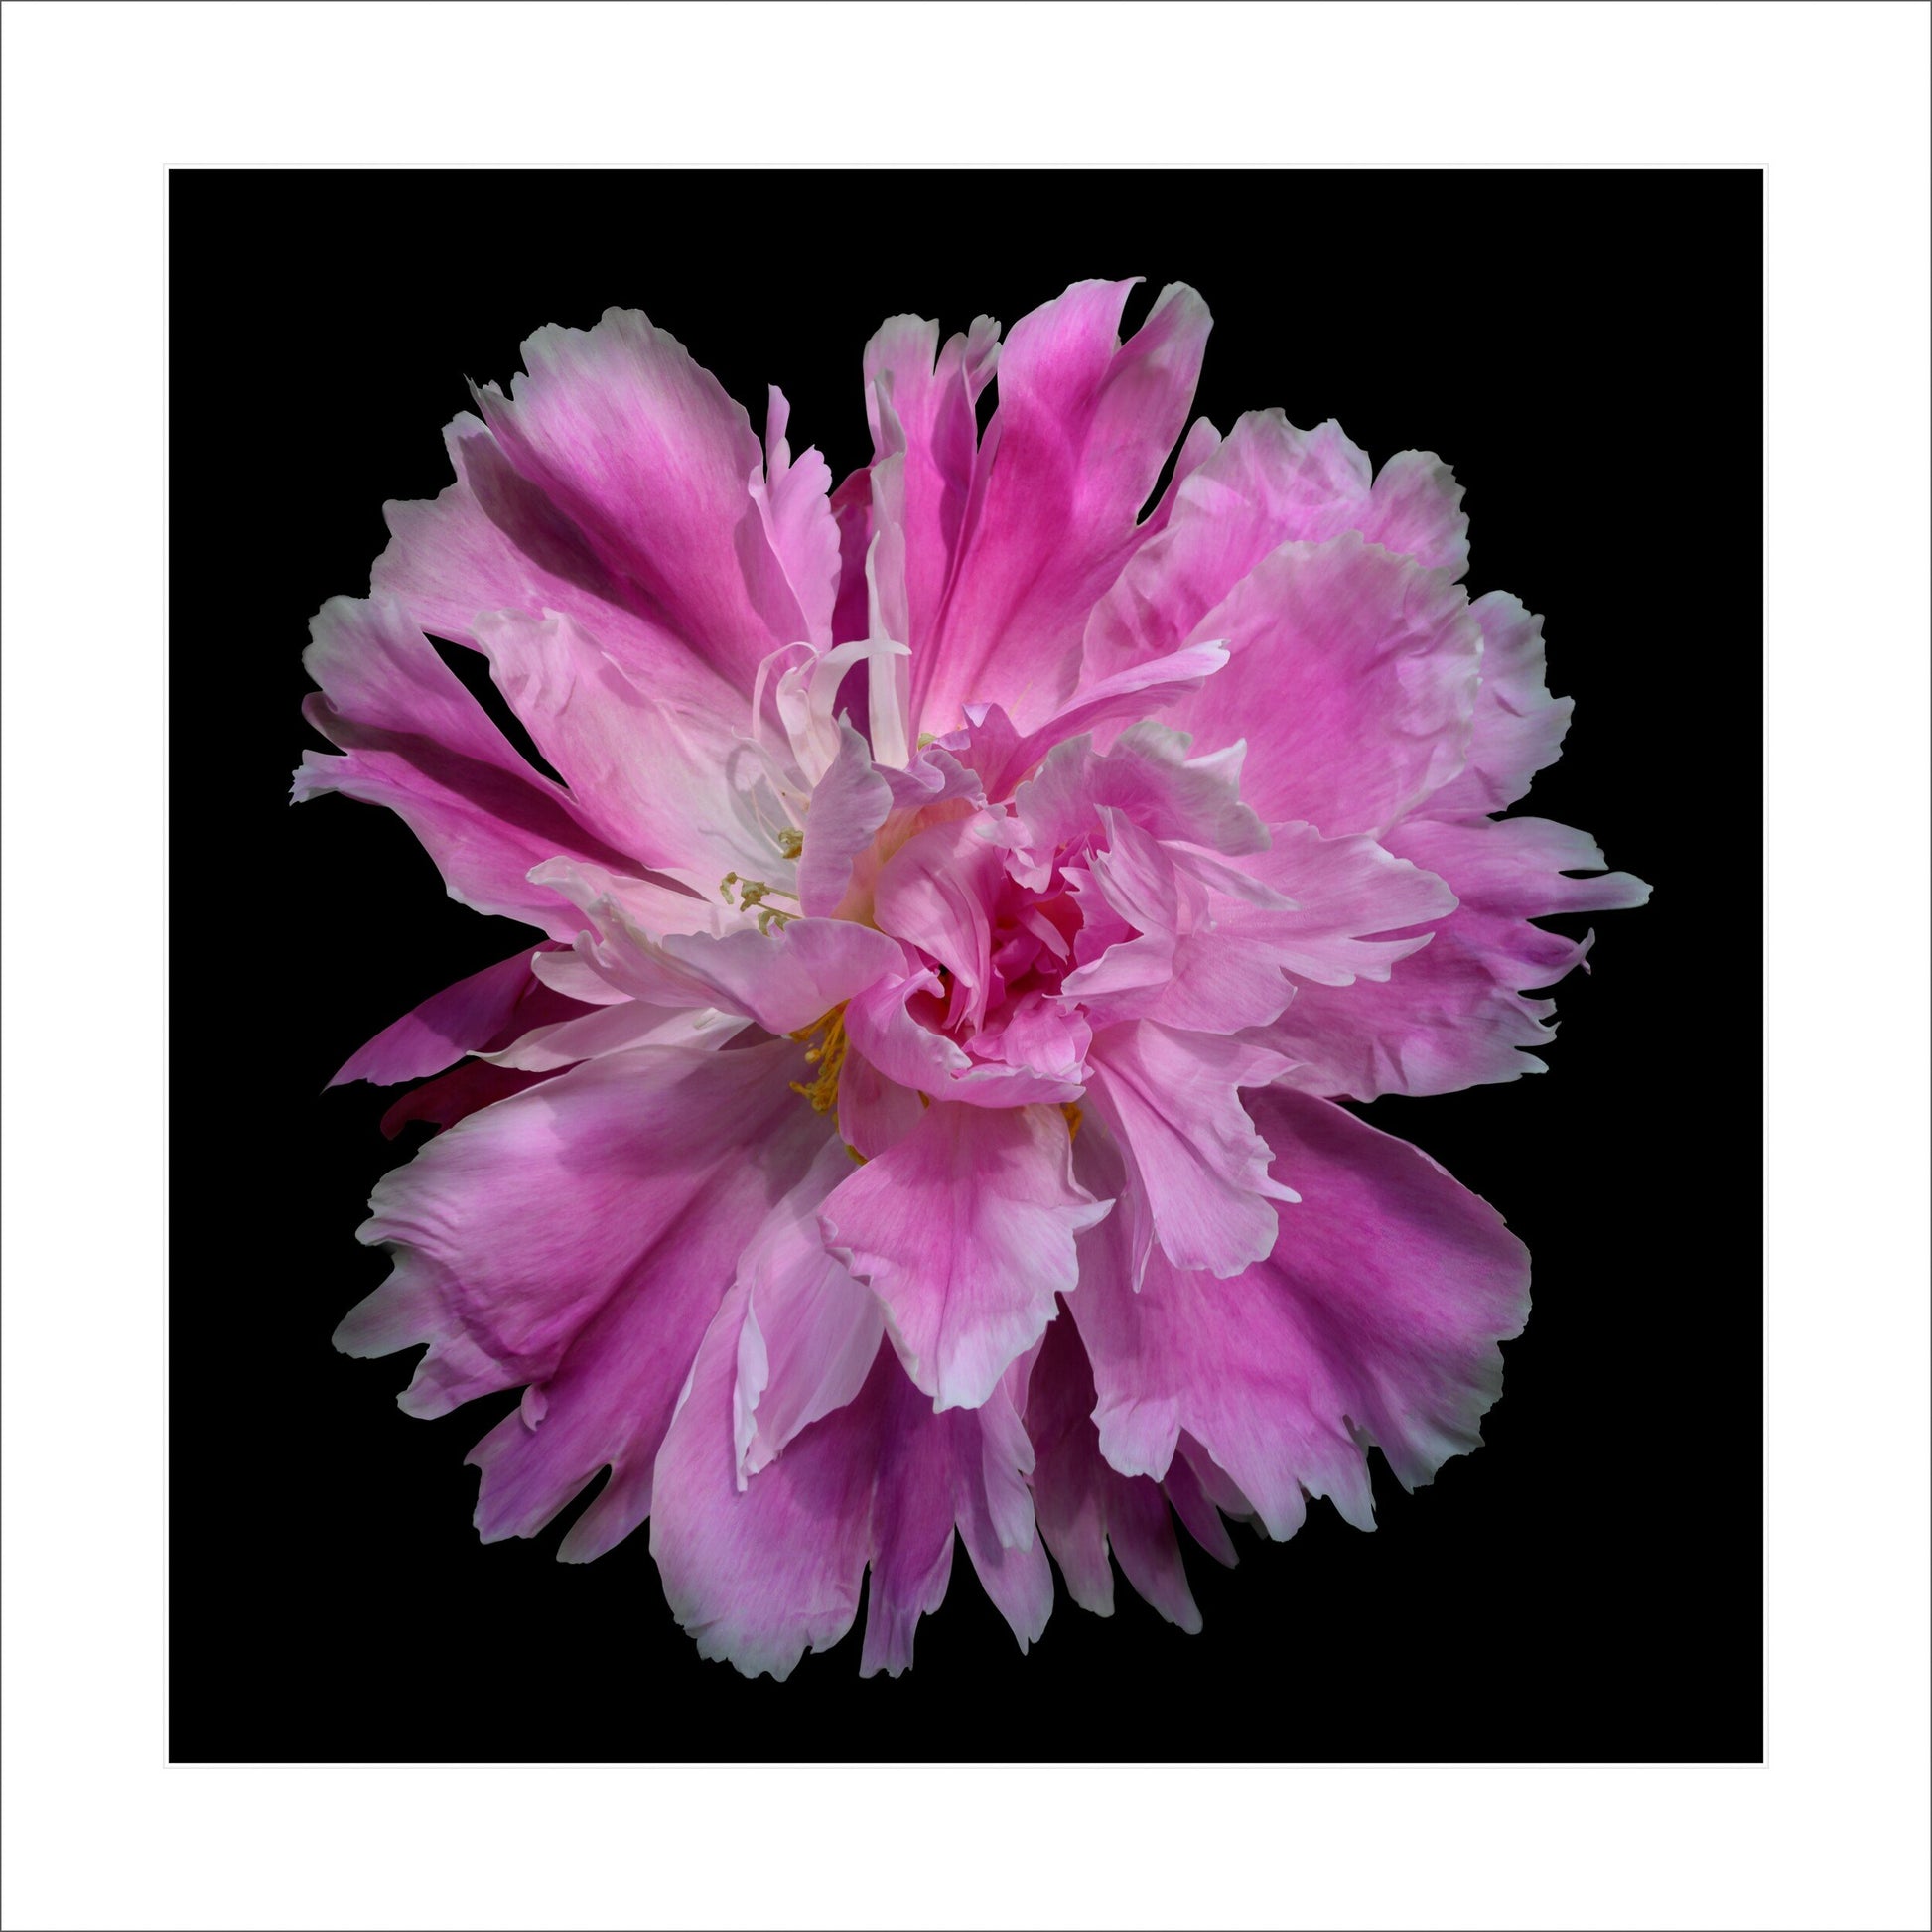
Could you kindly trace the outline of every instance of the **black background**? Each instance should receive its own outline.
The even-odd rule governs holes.
[[[174,1167],[171,1753],[178,1759],[1753,1759],[1761,1756],[1761,1359],[1759,1131],[1760,179],[1755,173],[542,174],[274,172],[173,176]],[[1552,687],[1579,700],[1565,755],[1519,809],[1582,825],[1657,891],[1649,908],[1600,915],[1593,973],[1565,981],[1550,1073],[1439,1099],[1377,1101],[1368,1118],[1417,1142],[1504,1212],[1536,1258],[1535,1310],[1478,1451],[1407,1497],[1375,1456],[1379,1530],[1358,1534],[1323,1504],[1285,1546],[1237,1529],[1233,1572],[1183,1542],[1205,1632],[1178,1634],[1120,1584],[1110,1621],[1059,1600],[1042,1642],[1024,1660],[959,1553],[946,1605],[921,1624],[909,1676],[858,1680],[859,1629],[780,1686],[702,1662],[668,1614],[642,1531],[589,1567],[553,1562],[561,1524],[531,1542],[479,1545],[466,1451],[515,1400],[507,1394],[426,1424],[393,1407],[411,1360],[349,1361],[328,1338],[386,1264],[351,1238],[372,1182],[411,1149],[376,1132],[389,1091],[321,1088],[346,1054],[413,1003],[512,950],[520,929],[456,906],[400,820],[336,798],[290,811],[308,616],[332,593],[365,593],[385,499],[431,497],[450,481],[439,430],[469,400],[463,378],[509,380],[531,330],[635,305],[676,334],[762,425],[765,383],[787,390],[794,450],[816,442],[841,478],[868,455],[859,352],[889,313],[1013,322],[1076,278],[1144,274],[1123,334],[1170,279],[1194,283],[1216,317],[1195,408],[1226,430],[1242,409],[1278,405],[1305,427],[1332,414],[1378,465],[1403,447],[1434,449],[1455,466],[1472,519],[1471,595],[1504,587],[1547,616]]]

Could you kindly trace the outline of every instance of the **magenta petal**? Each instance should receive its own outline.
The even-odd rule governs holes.
[[[998,702],[1024,731],[1049,716],[1074,689],[1086,617],[1143,536],[1137,519],[1186,419],[1210,324],[1204,303],[1181,284],[1164,289],[1140,331],[1123,345],[1116,333],[1131,283],[1079,283],[1014,326],[1000,353],[998,411],[980,453],[971,527],[963,542],[937,634],[914,653],[912,711],[920,728],[943,734],[961,724],[968,701]]]
[[[764,471],[764,454],[745,412],[675,340],[638,312],[610,310],[590,332],[551,327],[539,331],[522,345],[528,373],[515,377],[509,397],[490,384],[477,396],[485,419],[517,474],[539,486],[582,532],[608,570],[635,585],[671,629],[739,690],[749,692],[759,665],[775,647],[807,638],[810,626],[750,486]],[[831,526],[830,505],[819,495],[814,513]],[[788,503],[782,520],[788,530],[803,514]],[[815,488],[830,481],[814,470],[806,480]]]
[[[1113,1613],[1113,1586],[1108,1554],[1110,1542],[1133,1586],[1168,1619],[1192,1632],[1201,1627],[1162,1489],[1153,1479],[1123,1476],[1102,1458],[1091,1415],[1096,1399],[1083,1348],[1071,1322],[1052,1323],[1029,1384],[1026,1424],[1036,1454],[1032,1483],[1040,1536],[1059,1565],[1075,1602],[1100,1615]]]
[[[955,1531],[963,1538],[982,1582],[1024,1648],[1041,1633],[1051,1606],[1051,1578],[1024,1484],[1033,1453],[1004,1389],[984,1411],[937,1414],[906,1381],[890,1349],[881,1349],[858,1397],[803,1429],[776,1459],[737,1485],[733,1398],[746,1291],[734,1290],[708,1332],[658,1458],[653,1487],[651,1544],[670,1606],[705,1656],[727,1660],[744,1675],[786,1677],[808,1648],[825,1649],[850,1629],[868,1561],[872,1580],[860,1674],[898,1673],[910,1665],[917,1620],[939,1607],[948,1587]]]
[[[564,791],[534,771],[517,754],[396,604],[337,597],[316,616],[304,664],[321,689],[304,704],[305,717],[346,755],[306,754],[292,792],[297,803],[330,791],[395,809],[433,857],[452,895],[480,910],[519,918],[567,941],[579,922],[556,894],[529,883],[530,870],[559,854],[628,870],[631,863],[582,820]]]
[[[710,663],[623,575],[605,566],[590,540],[540,486],[517,474],[484,423],[463,413],[444,432],[458,482],[431,502],[389,502],[384,511],[393,539],[371,572],[373,593],[396,599],[422,630],[458,642],[474,642],[477,616],[506,610],[568,616],[601,640],[623,669],[660,697],[722,718],[739,719],[745,698],[727,668]]]
[[[1528,1311],[1528,1256],[1494,1211],[1414,1148],[1375,1131],[1331,1103],[1273,1088],[1248,1103],[1302,1202],[1284,1213],[1281,1239],[1271,1256],[1236,1278],[1217,1282],[1153,1261],[1136,1295],[1122,1256],[1101,1230],[1083,1242],[1081,1287],[1070,1303],[1093,1370],[1101,1450],[1123,1474],[1166,1475],[1182,1431],[1191,1433],[1252,1501],[1271,1536],[1291,1536],[1305,1518],[1304,1493],[1331,1497],[1347,1520],[1366,1529],[1374,1520],[1363,1447],[1377,1444],[1405,1488],[1427,1483],[1446,1459],[1479,1445],[1479,1421],[1502,1387],[1499,1342],[1519,1332]]]
[[[745,1234],[797,1179],[825,1137],[824,1123],[787,1088],[797,1049],[780,1041],[727,1052],[652,1047],[596,1059],[462,1120],[378,1184],[358,1239],[391,1250],[391,1277],[343,1320],[336,1341],[348,1354],[378,1355],[429,1342],[401,1405],[413,1415],[438,1416],[475,1396],[567,1373],[596,1402],[601,1370],[623,1369],[623,1352],[602,1334],[571,1355],[576,1339],[597,1320],[664,1325],[664,1347],[677,1354],[677,1310],[695,1296],[707,1322],[733,1273]],[[568,1472],[570,1483],[538,1524],[601,1466],[595,1458]],[[692,1333],[681,1362],[662,1361],[673,1398],[697,1341]],[[628,1398],[621,1380],[606,1392],[621,1403]],[[553,1417],[571,1406],[553,1395]],[[546,1435],[546,1449],[571,1430]]]
[[[507,959],[453,984],[392,1023],[349,1058],[328,1083],[331,1087],[359,1079],[381,1086],[422,1077],[445,1069],[465,1054],[484,1046],[513,1020],[520,1001],[533,984],[531,960],[535,948],[527,944]]]
[[[1054,1311],[1054,1296],[1071,1290],[1076,1276],[1074,1237],[1109,1211],[1073,1179],[1067,1124],[1056,1109],[1044,1106],[987,1109],[937,1103],[911,1134],[846,1179],[820,1210],[826,1243],[879,1296],[910,1376],[940,1409],[984,1404],[1010,1363],[1037,1340]]]

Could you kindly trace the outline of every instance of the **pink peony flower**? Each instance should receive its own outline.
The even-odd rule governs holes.
[[[394,1270],[336,1335],[356,1356],[428,1344],[401,1406],[422,1417],[509,1388],[522,1400],[474,1449],[483,1540],[536,1535],[606,1469],[559,1555],[591,1560],[645,1523],[670,1604],[704,1654],[778,1676],[848,1631],[870,1570],[862,1672],[900,1671],[947,1587],[956,1535],[1024,1649],[1046,1625],[1054,1556],[1076,1602],[1111,1610],[1110,1557],[1166,1618],[1198,1628],[1172,1516],[1228,1563],[1227,1515],[1288,1538],[1313,1496],[1371,1528],[1370,1445],[1409,1487],[1475,1444],[1528,1307],[1528,1256],[1491,1207],[1338,1102],[1447,1092],[1536,1069],[1554,982],[1587,950],[1531,922],[1646,898],[1580,831],[1500,813],[1557,755],[1570,707],[1545,691],[1540,621],[1507,594],[1467,600],[1461,491],[1435,456],[1404,452],[1376,474],[1332,422],[1304,433],[1275,411],[1188,430],[1166,491],[1142,514],[1188,413],[1210,318],[1192,290],[1171,286],[1123,345],[1125,283],[1082,282],[1000,335],[893,318],[863,357],[874,460],[835,490],[819,454],[790,455],[784,397],[770,390],[765,438],[680,345],[635,312],[534,335],[509,395],[488,386],[446,435],[458,481],[434,502],[394,506],[369,600],[333,600],[315,620],[308,717],[342,753],[305,757],[294,796],[333,791],[397,810],[463,901],[544,935],[397,1021],[337,1076],[395,1082],[456,1067],[391,1110],[445,1129],[377,1187],[360,1239],[389,1249]],[[561,784],[514,751],[424,634],[475,649]],[[998,361],[998,411],[975,427]]]

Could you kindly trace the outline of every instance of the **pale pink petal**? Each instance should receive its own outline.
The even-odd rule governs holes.
[[[1298,1063],[1287,1079],[1307,1091],[1368,1099],[1389,1091],[1424,1096],[1514,1079],[1544,1066],[1530,1051],[1550,1044],[1554,1000],[1527,998],[1528,990],[1551,986],[1582,960],[1588,946],[1530,923],[1540,916],[1634,906],[1646,901],[1650,888],[1625,873],[1579,879],[1563,875],[1603,866],[1601,851],[1582,832],[1533,818],[1446,823],[1418,816],[1386,836],[1391,849],[1441,877],[1461,901],[1455,911],[1436,924],[1428,945],[1395,963],[1385,984],[1362,980],[1347,988],[1308,986],[1262,1036]]]
[[[777,1205],[746,1245],[737,1279],[746,1292],[745,1319],[738,1346],[738,1378],[734,1397],[741,1485],[776,1458],[805,1426],[853,1401],[863,1387],[885,1334],[880,1303],[826,1250],[816,1214],[821,1203],[853,1171],[845,1145],[831,1139],[799,1184]]]
[[[848,1177],[820,1211],[827,1245],[879,1296],[911,1378],[942,1409],[983,1404],[1010,1363],[1037,1340],[1054,1310],[1054,1295],[1071,1289],[1075,1275],[1074,1235],[1103,1217],[1109,1208],[1073,1182],[1067,1124],[1054,1107],[989,1109],[941,1104],[931,1106],[914,1132]]]
[[[1302,1202],[1284,1213],[1281,1239],[1272,1256],[1233,1279],[1216,1282],[1154,1262],[1136,1295],[1122,1257],[1099,1229],[1083,1241],[1081,1287],[1070,1303],[1094,1374],[1101,1452],[1124,1474],[1166,1475],[1183,1429],[1235,1479],[1273,1537],[1291,1536],[1305,1519],[1304,1495],[1328,1496],[1357,1527],[1372,1527],[1372,1498],[1363,1449],[1377,1444],[1405,1488],[1429,1482],[1444,1460],[1480,1443],[1478,1423],[1501,1389],[1500,1340],[1520,1332],[1528,1308],[1528,1256],[1494,1211],[1411,1146],[1378,1133],[1333,1104],[1274,1088],[1249,1103]]]
[[[430,853],[452,896],[482,911],[516,917],[564,940],[574,935],[578,921],[555,894],[528,882],[531,869],[560,854],[625,869],[631,864],[581,818],[565,791],[530,768],[395,603],[336,598],[316,616],[304,664],[321,688],[304,706],[304,716],[346,755],[306,754],[291,794],[297,803],[331,791],[396,810]]]
[[[854,860],[868,848],[894,806],[893,788],[874,770],[866,740],[843,720],[838,729],[839,751],[833,763],[813,788],[797,868],[799,900],[806,915],[829,916],[838,908],[852,883]]]
[[[912,667],[912,710],[919,728],[943,734],[959,726],[967,701],[998,702],[1024,731],[1047,718],[1075,689],[1080,641],[1088,613],[1142,538],[1138,518],[1185,422],[1209,326],[1206,308],[1191,290],[1177,284],[1163,291],[1140,331],[1123,345],[1116,333],[1131,282],[1079,284],[1016,324],[1000,353],[998,411],[979,455],[980,475],[942,618],[931,640],[919,640]]]
[[[772,1033],[799,1032],[874,982],[903,971],[903,950],[883,932],[842,920],[795,918],[766,932],[743,930],[714,938],[703,934],[673,935],[656,942],[632,929],[619,931],[612,948],[636,997],[669,1005],[695,1001],[749,1016]]]
[[[764,480],[753,479],[752,489],[762,515],[766,540],[782,569],[805,623],[801,636],[822,651],[832,645],[832,621],[840,574],[840,537],[826,500],[831,486],[830,468],[816,449],[808,449],[794,463],[785,437],[790,406],[774,384],[768,390]]]
[[[531,1028],[500,1049],[482,1053],[481,1057],[494,1066],[532,1071],[555,1070],[593,1058],[645,1045],[716,1047],[745,1030],[746,1018],[706,1008],[659,1008],[626,999],[563,1021]]]
[[[1144,1021],[1096,1033],[1088,1055],[1089,1097],[1126,1159],[1131,1183],[1123,1210],[1131,1269],[1139,1271],[1156,1241],[1175,1267],[1229,1277],[1273,1251],[1278,1230],[1274,1201],[1293,1201],[1295,1192],[1269,1173],[1269,1151],[1242,1105],[1238,1091],[1275,1079],[1285,1066],[1279,1054],[1223,1036],[1178,1032]]]
[[[763,471],[763,454],[744,409],[667,334],[638,312],[612,310],[589,332],[549,327],[522,345],[527,374],[516,376],[508,398],[492,384],[477,396],[485,419],[516,472],[539,485],[582,532],[607,568],[630,581],[666,623],[738,689],[749,692],[758,666],[774,647],[807,638],[809,626],[749,485]],[[816,513],[831,523],[830,507],[820,495]]]
[[[920,1093],[884,1075],[861,1051],[849,1048],[841,1069],[838,1096],[838,1128],[841,1139],[863,1159],[872,1159],[907,1136],[921,1120],[925,1108]]]
[[[1446,569],[1458,579],[1468,567],[1468,519],[1460,507],[1463,491],[1450,469],[1432,453],[1410,450],[1393,456],[1376,476],[1367,509],[1355,527],[1371,542],[1413,557],[1427,567]]]
[[[1202,621],[1202,633],[1225,639],[1233,653],[1227,667],[1170,710],[1172,724],[1194,734],[1200,752],[1247,742],[1240,786],[1244,800],[1267,821],[1306,820],[1329,837],[1382,831],[1461,769],[1467,752],[1481,656],[1481,631],[1461,592],[1449,578],[1349,535],[1319,546],[1287,545],[1272,554]]]
[[[733,1287],[705,1335],[657,1456],[652,1479],[650,1547],[669,1607],[706,1658],[727,1660],[745,1676],[787,1677],[807,1649],[827,1649],[844,1636],[855,1616],[872,1537],[879,1435],[874,1389],[805,1430],[781,1456],[740,1489],[733,1396],[748,1291],[742,1282]],[[874,1383],[898,1371],[883,1349],[874,1370]]]
[[[1456,895],[1432,872],[1398,857],[1367,837],[1325,839],[1310,825],[1273,826],[1271,849],[1241,860],[1242,871],[1288,902],[1280,908],[1217,896],[1214,904],[1215,938],[1263,946],[1275,963],[1298,978],[1331,986],[1348,985],[1358,978],[1386,980],[1396,963],[1430,942],[1428,933],[1409,930],[1447,917],[1456,908]],[[1408,932],[1401,938],[1375,936]]]
[[[1479,816],[1501,811],[1527,793],[1534,775],[1557,759],[1573,709],[1572,700],[1551,698],[1546,685],[1542,621],[1508,593],[1492,592],[1470,606],[1483,633],[1482,681],[1473,712],[1468,761],[1463,771],[1426,799],[1419,810],[1432,817]]]
[[[752,748],[724,718],[665,702],[632,681],[595,638],[569,618],[538,619],[506,612],[480,616],[474,627],[499,689],[546,759],[566,780],[574,806],[614,849],[629,853],[701,893],[714,894],[727,871],[790,886],[792,868],[777,846],[775,830],[787,821]]]
[[[433,1417],[496,1388],[548,1384],[548,1415],[540,1429],[514,1418],[490,1437],[478,1522],[487,1536],[534,1533],[609,1460],[622,1463],[599,1522],[626,1509],[663,1425],[701,1335],[733,1275],[747,1233],[800,1176],[826,1137],[824,1122],[787,1089],[795,1047],[782,1041],[725,1052],[650,1047],[594,1060],[462,1120],[379,1183],[358,1239],[390,1249],[394,1268],[386,1283],[344,1318],[336,1344],[352,1355],[382,1355],[423,1341],[431,1344],[400,1404],[411,1414]]]

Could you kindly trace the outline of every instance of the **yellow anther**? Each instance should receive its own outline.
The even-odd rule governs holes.
[[[790,1082],[791,1089],[807,1098],[818,1113],[829,1113],[837,1104],[840,1072],[846,1052],[847,1042],[843,1022],[844,1002],[808,1026],[788,1035],[801,1043],[813,1042],[805,1056],[807,1063],[818,1068],[816,1077],[810,1084]]]
[[[776,842],[781,856],[787,859],[796,860],[802,851],[803,834],[798,828],[788,825],[779,829],[776,835]]]
[[[1082,1119],[1082,1107],[1077,1103],[1061,1103],[1061,1110],[1067,1123],[1070,1142],[1076,1138]]]

